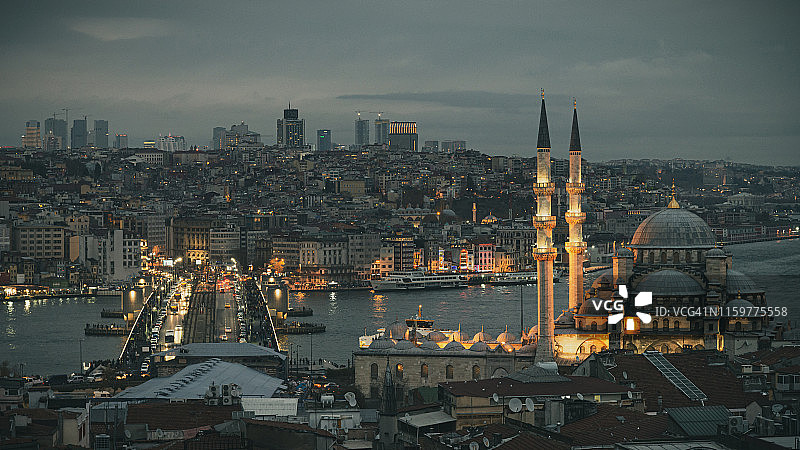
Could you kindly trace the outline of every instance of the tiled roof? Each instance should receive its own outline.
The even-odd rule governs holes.
[[[748,404],[761,398],[759,393],[745,393],[740,380],[725,366],[708,366],[707,359],[711,352],[690,352],[679,354],[668,354],[664,357],[670,362],[709,397],[705,405],[721,405],[730,409],[743,408]],[[623,372],[627,372],[627,379],[636,383],[636,390],[641,390],[647,411],[659,412],[658,397],[662,396],[662,409],[686,406],[699,406],[697,402],[691,400],[679,390],[651,363],[640,354],[627,354],[615,356],[616,367],[608,369],[618,382],[624,380]]]
[[[325,430],[313,428],[306,424],[271,421],[248,419],[243,419],[244,422],[251,425],[261,426],[269,428],[276,428],[306,433],[313,433],[325,437],[336,439],[336,436]]]
[[[573,445],[609,444],[637,439],[653,439],[663,437],[667,427],[667,415],[650,415],[628,408],[622,408],[607,404],[598,404],[597,413],[561,427],[561,434],[573,439]]]
[[[191,402],[176,402],[172,403],[152,402],[137,404],[129,404],[128,409],[126,423],[131,424],[147,424],[150,430],[160,429],[165,430],[183,430],[206,426],[214,426],[232,420],[232,412],[241,410],[240,405],[224,406],[206,406],[200,400]]]
[[[753,363],[757,363],[771,366],[777,363],[789,360],[795,358],[800,358],[800,347],[796,346],[784,346],[776,349],[762,350],[743,355],[740,357]]]
[[[699,437],[716,436],[718,432],[718,427],[727,423],[730,412],[728,409],[722,406],[697,406],[693,407],[673,408],[667,409],[667,414],[672,421],[676,423],[687,436],[692,437]]]

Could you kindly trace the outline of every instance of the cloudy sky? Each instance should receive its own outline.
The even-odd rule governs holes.
[[[585,158],[596,161],[620,158],[685,158],[800,165],[800,30],[800,1],[749,2],[643,1],[618,2],[437,1],[223,1],[91,2],[38,1],[7,4],[0,22],[0,53],[3,63],[0,87],[0,145],[18,145],[27,119],[43,120],[64,107],[71,108],[70,121],[79,116],[109,120],[110,133],[128,132],[132,147],[161,133],[184,134],[190,144],[208,145],[213,127],[245,122],[274,144],[275,122],[289,100],[306,120],[306,135],[313,138],[316,129],[331,128],[334,142],[352,144],[354,111],[383,111],[390,120],[417,120],[421,140],[462,139],[487,154],[534,155],[540,88],[545,88],[554,156],[567,156],[572,98],[577,96]]]

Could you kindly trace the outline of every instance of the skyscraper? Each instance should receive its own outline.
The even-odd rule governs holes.
[[[387,119],[383,119],[379,116],[374,122],[375,126],[375,143],[380,144],[389,144],[389,125],[390,121]]]
[[[183,136],[176,136],[169,134],[166,136],[159,136],[156,141],[156,147],[160,150],[168,152],[186,151],[186,144],[185,140]]]
[[[52,135],[57,138],[57,149],[65,149],[67,146],[67,122],[63,119],[49,118],[45,120],[44,127],[45,140],[50,138],[48,136]]]
[[[446,140],[441,142],[441,151],[447,153],[454,153],[460,151],[466,150],[466,141],[460,140]]]
[[[94,141],[95,147],[102,148],[108,148],[108,120],[94,120]]]
[[[224,148],[225,142],[226,128],[222,127],[214,127],[212,134],[212,150],[220,150]]]
[[[304,120],[299,118],[299,114],[297,109],[292,109],[290,105],[288,109],[284,109],[284,114],[283,119],[277,119],[277,146],[285,148],[301,148],[305,145],[304,136]]]
[[[418,151],[418,136],[416,132],[416,122],[396,122],[390,122],[388,140],[390,149],[399,150],[411,151],[415,152]]]
[[[359,117],[355,121],[355,145],[359,146],[368,145],[370,144],[369,137],[369,120],[363,119],[363,120]]]
[[[71,148],[80,148],[86,146],[88,142],[87,129],[87,123],[86,119],[77,119],[73,121],[73,125],[71,131]]]
[[[128,148],[128,138],[127,134],[116,134],[115,137],[114,148],[121,149]]]
[[[324,129],[322,130],[317,130],[317,150],[323,152],[329,151],[332,149],[331,130]]]
[[[534,252],[534,258],[537,263],[538,324],[539,335],[535,359],[535,363],[554,363],[553,349],[554,339],[554,308],[553,265],[556,253],[552,240],[553,229],[556,224],[556,218],[551,213],[551,203],[554,186],[550,179],[551,159],[550,152],[551,150],[543,89],[537,148],[537,178],[534,187],[534,192],[537,197],[537,212],[534,218],[534,225],[537,231],[536,248]]]
[[[41,148],[42,144],[40,126],[40,122],[35,120],[31,120],[26,122],[26,129],[25,134],[22,139],[22,146],[25,148]]]
[[[233,124],[228,131],[223,127],[215,127],[213,130],[212,143],[214,150],[224,150],[229,152],[234,150],[241,145],[252,145],[261,146],[261,134],[250,130],[248,126],[243,120],[240,124]]]

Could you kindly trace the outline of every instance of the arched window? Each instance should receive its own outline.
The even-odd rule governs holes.
[[[447,365],[446,368],[445,373],[446,371],[446,379],[453,379],[454,377],[454,369],[452,365]]]
[[[656,318],[652,323],[652,329],[654,330],[658,330],[659,321]]]
[[[654,264],[655,262],[655,252],[651,251],[650,253],[649,251],[649,262],[650,264]]]
[[[680,330],[680,324],[678,320],[675,320],[673,326],[674,330]]]
[[[742,331],[742,323],[740,322],[736,322],[734,328],[736,332]]]
[[[680,261],[680,255],[678,251],[674,251],[673,254],[673,264],[678,264]]]
[[[663,331],[668,331],[669,329],[669,322],[666,318],[663,323],[663,328],[662,326]]]
[[[473,380],[479,380],[481,375],[481,370],[479,366],[478,365],[474,365],[472,368],[472,376]]]
[[[374,363],[370,365],[371,380],[378,380],[378,371],[379,369],[377,364],[375,363]]]
[[[667,255],[666,251],[662,251],[660,257],[660,259],[662,264],[666,264],[667,262]]]
[[[669,353],[669,346],[666,344],[662,344],[661,349],[661,353],[665,353],[663,354]]]
[[[423,378],[428,378],[428,365],[425,363],[424,362],[421,366],[420,371],[420,376]]]
[[[584,346],[582,345],[581,345],[578,350],[578,354],[579,353],[581,354],[585,352]]]
[[[590,353],[595,353],[597,350],[596,345],[591,345],[590,348]]]
[[[403,378],[403,370],[404,368],[402,363],[398,363],[396,366],[396,376],[397,380],[402,380]]]
[[[592,331],[596,331],[597,329],[597,322],[592,322],[591,325],[591,329]]]
[[[692,263],[693,257],[692,251],[688,251],[686,254],[686,262],[690,264]]]

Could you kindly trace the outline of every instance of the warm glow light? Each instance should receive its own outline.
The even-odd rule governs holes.
[[[634,330],[635,328],[635,322],[633,318],[627,318],[626,321],[626,329],[629,330]]]

